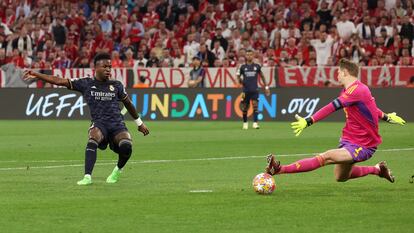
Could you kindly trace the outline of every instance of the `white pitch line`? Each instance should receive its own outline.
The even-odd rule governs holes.
[[[195,161],[221,160],[236,159],[240,159],[259,158],[266,157],[264,156],[242,156],[240,157],[229,157],[211,158],[189,159],[167,160],[153,160],[133,161],[136,163],[153,163],[172,162]],[[14,160],[6,160],[4,161],[0,161],[0,165],[2,163],[45,163],[78,162],[82,162],[85,160],[34,160],[30,161],[22,160],[24,161]],[[392,149],[380,149],[376,151],[379,152],[385,152],[406,151],[410,151],[414,150],[414,148],[394,148]],[[294,156],[305,156],[312,155],[320,153],[321,152],[315,152],[313,153],[308,153],[286,154],[277,154],[277,156],[285,157]],[[118,160],[99,160],[102,162],[115,162]]]
[[[141,164],[162,163],[185,162],[200,161],[214,161],[225,160],[244,159],[261,158],[265,158],[265,156],[235,156],[231,157],[217,157],[207,158],[187,159],[165,160],[153,160],[131,161],[127,164]],[[67,165],[62,165],[40,166],[32,166],[18,167],[0,168],[0,171],[20,170],[37,169],[49,169],[69,167],[83,167],[85,164],[65,164]],[[377,150],[377,152],[390,152],[409,151],[413,151],[414,148],[396,148],[392,149],[387,149]],[[306,156],[318,154],[321,152],[317,152],[313,153],[308,153],[286,154],[282,154],[276,156],[280,157]],[[95,166],[110,165],[114,165],[115,159],[112,163],[96,163]],[[60,162],[75,161],[73,160],[60,160]],[[41,163],[41,160],[36,161]],[[47,161],[54,161],[52,160],[44,160]],[[75,160],[78,161],[84,161],[82,160]],[[28,161],[22,161],[23,163]],[[105,161],[110,161],[109,159]]]
[[[2,163],[36,163],[53,163],[70,162],[82,162],[85,160],[34,160],[30,161],[22,160],[24,161],[14,160],[7,160],[3,161],[0,161],[0,165]],[[99,160],[101,161],[114,162],[118,160],[111,160],[107,159],[105,160]]]
[[[214,191],[212,190],[191,190],[188,192],[193,193],[210,193]]]

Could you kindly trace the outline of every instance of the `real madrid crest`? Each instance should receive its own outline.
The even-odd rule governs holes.
[[[257,69],[257,67],[254,67],[254,71],[258,70]]]
[[[115,89],[113,85],[110,85],[109,88],[110,91],[114,91]]]

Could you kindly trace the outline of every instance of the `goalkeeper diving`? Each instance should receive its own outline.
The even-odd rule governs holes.
[[[295,116],[297,121],[290,124],[296,136],[300,135],[304,129],[322,120],[337,110],[343,109],[346,117],[346,124],[342,131],[339,148],[335,149],[329,150],[314,157],[300,160],[288,165],[281,165],[279,161],[271,154],[267,156],[267,166],[265,169],[268,174],[273,175],[292,173],[308,172],[330,164],[335,164],[334,173],[335,177],[338,182],[342,182],[372,174],[386,179],[394,184],[395,179],[385,161],[380,162],[373,166],[357,166],[356,163],[365,161],[371,158],[377,149],[377,147],[382,141],[378,131],[378,125],[379,119],[395,124],[404,125],[405,121],[394,112],[386,114],[377,107],[375,100],[372,96],[369,88],[357,79],[359,70],[358,65],[346,59],[341,59],[339,63],[338,78],[339,82],[344,86],[340,96],[308,118],[303,118],[297,115]]]

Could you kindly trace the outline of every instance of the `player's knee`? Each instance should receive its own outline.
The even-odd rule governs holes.
[[[336,181],[339,182],[345,182],[349,179],[345,177],[336,176],[338,177],[335,177]]]
[[[335,180],[338,182],[345,182],[349,179],[349,175],[344,174],[343,172],[338,172],[336,169],[335,171]]]
[[[121,139],[118,146],[119,148],[119,154],[126,157],[130,157],[132,153],[132,142],[130,140],[126,139]]]
[[[99,143],[94,139],[90,138],[88,141],[87,146],[87,148],[91,149],[95,149],[95,151],[98,147]]]
[[[328,165],[336,163],[334,162],[336,161],[332,158],[332,154],[328,151],[329,152],[325,152],[319,155],[322,157],[322,158],[324,162],[324,165]]]
[[[99,128],[98,128],[94,127],[96,128],[92,128],[89,132],[89,140],[93,140],[99,144],[103,139],[103,135],[101,131],[100,132]]]
[[[254,100],[253,99],[252,104],[253,108],[257,108],[258,106],[258,101]]]
[[[253,111],[257,113],[258,111],[258,106],[257,105],[253,105]]]

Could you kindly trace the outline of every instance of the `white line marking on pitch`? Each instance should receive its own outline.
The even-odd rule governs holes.
[[[210,193],[214,191],[210,190],[191,190],[188,192],[193,193]]]
[[[14,160],[7,160],[3,161],[0,161],[0,165],[2,163],[36,163],[52,163],[69,162],[82,162],[85,160],[34,160],[30,161],[22,160],[24,161]],[[118,160],[114,160],[102,159],[104,160],[99,160],[102,161],[111,162],[115,162]]]
[[[131,161],[127,164],[141,164],[162,163],[185,162],[200,161],[214,161],[225,160],[244,159],[261,158],[265,158],[265,156],[236,156],[232,157],[215,157],[209,158],[187,159],[165,160],[153,160]],[[0,168],[0,171],[18,170],[41,169],[51,169],[55,168],[74,167],[83,167],[85,164],[67,164],[65,165],[39,166],[11,167],[7,168]],[[377,152],[390,152],[409,151],[413,151],[414,148],[396,148],[392,149],[387,149],[377,150]],[[306,153],[290,154],[286,154],[276,155],[279,157],[308,156],[317,154],[321,152],[317,152],[315,153]],[[97,163],[94,165],[98,166],[109,165],[114,165],[115,159],[110,164],[109,162],[103,163]],[[60,160],[60,162],[75,161],[73,160]],[[28,161],[22,161],[22,163],[28,163]],[[36,162],[40,162],[43,160],[39,160]],[[44,160],[47,161],[54,161],[52,160]],[[77,161],[83,161],[82,159]],[[110,161],[109,159],[105,161]]]

